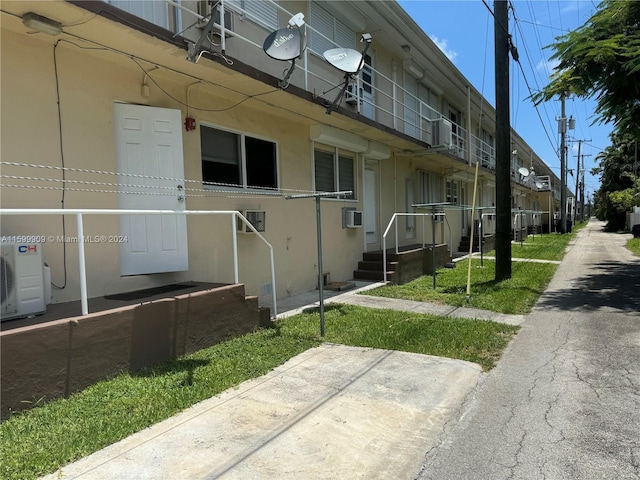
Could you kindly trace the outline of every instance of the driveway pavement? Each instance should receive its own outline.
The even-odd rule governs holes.
[[[459,416],[459,408],[482,376],[481,368],[474,363],[408,353],[325,344],[301,354],[264,376],[244,383],[183,412],[66,467],[46,479],[151,479],[184,480],[221,478],[228,479],[411,479],[418,474],[425,452],[433,447],[445,424]]]
[[[251,380],[49,475],[46,479],[282,479],[513,479],[640,479],[640,378],[640,262],[621,247],[626,237],[602,233],[602,223],[592,221],[578,236],[547,290],[529,316],[505,316],[477,310],[363,296],[348,292],[326,300],[384,308],[495,320],[524,326],[496,367],[487,375],[474,363],[423,355],[326,344],[307,351],[264,376]],[[291,298],[289,314],[299,311],[295,303]],[[304,297],[304,302],[313,303],[313,297]]]
[[[613,479],[640,479],[640,258],[631,255],[623,246],[630,235],[604,233],[603,222],[592,220],[578,234],[548,288],[542,296],[499,362],[465,405],[459,422],[454,423],[436,448],[430,450],[420,476],[420,480],[509,479]]]

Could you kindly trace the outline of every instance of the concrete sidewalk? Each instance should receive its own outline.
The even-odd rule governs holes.
[[[44,479],[161,479],[182,480],[223,478],[252,479],[412,479],[416,477],[428,451],[437,445],[449,422],[457,422],[462,404],[485,377],[479,365],[465,361],[401,352],[325,344],[298,355],[266,375],[243,383],[153,426],[59,470]],[[329,293],[327,303],[340,302],[372,307],[484,319],[494,317],[511,324],[521,323],[523,316],[506,316],[478,310],[360,295],[352,292]],[[287,316],[317,304],[312,293],[289,300]],[[378,284],[361,284],[359,289],[375,288]]]

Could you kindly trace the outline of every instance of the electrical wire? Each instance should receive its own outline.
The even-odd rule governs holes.
[[[60,152],[60,158],[62,170],[62,176],[63,182],[66,178],[65,161],[63,135],[61,110],[60,85],[58,72],[57,49],[60,41],[56,41],[53,50],[53,58],[56,93],[56,98],[58,121],[59,144]],[[63,243],[63,281],[62,285],[57,285],[51,280],[51,285],[56,288],[62,290],[66,288],[67,284],[67,252],[66,243]],[[61,215],[62,229],[62,233],[65,238],[66,236],[66,223],[65,216]],[[62,188],[61,199],[61,208],[65,209],[65,190]]]

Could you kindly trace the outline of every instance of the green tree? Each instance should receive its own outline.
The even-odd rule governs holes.
[[[592,169],[591,174],[600,176],[601,185],[594,195],[595,210],[598,218],[608,222],[607,228],[612,231],[624,229],[626,218],[626,212],[630,211],[636,200],[634,196],[640,189],[640,183],[634,170],[637,165],[635,158],[635,151],[636,147],[634,137],[629,134],[618,134],[614,133],[611,135],[612,145],[603,150],[596,158],[598,166]]]
[[[616,131],[620,133],[629,133],[638,138],[640,134],[640,0],[603,0],[595,13],[582,27],[556,38],[556,43],[549,46],[555,51],[551,58],[559,63],[547,86],[533,97],[536,103],[559,97],[561,93],[572,94],[584,98],[595,98],[597,103],[596,111],[597,119],[600,123],[612,122]]]

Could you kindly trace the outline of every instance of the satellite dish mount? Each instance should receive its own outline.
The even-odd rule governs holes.
[[[295,62],[297,58],[301,58],[305,48],[305,35],[302,27],[305,25],[303,13],[298,13],[289,20],[287,27],[275,31],[268,35],[263,44],[263,49],[268,56],[277,60],[284,61],[291,61],[291,65],[289,69],[282,80],[278,83],[281,88],[286,89],[289,85],[289,79],[295,68]]]
[[[325,60],[333,66],[344,73],[344,82],[338,95],[327,109],[326,113],[329,114],[335,109],[343,97],[349,84],[360,71],[364,64],[365,55],[371,43],[372,38],[369,33],[364,33],[361,38],[361,42],[365,43],[362,53],[352,49],[344,48],[337,48],[328,50],[323,53]]]
[[[207,0],[211,8],[211,12],[207,21],[199,38],[195,44],[188,43],[188,53],[187,60],[197,63],[205,49],[203,49],[203,45],[208,39],[214,28],[216,19],[214,13],[214,11],[219,1],[211,0]],[[222,21],[224,21],[222,16],[221,14]]]

